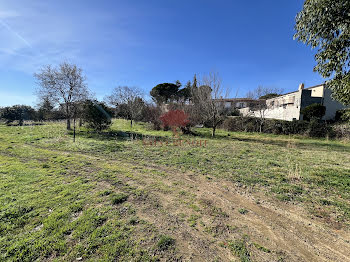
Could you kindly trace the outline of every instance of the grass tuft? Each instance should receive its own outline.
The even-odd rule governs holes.
[[[249,262],[251,261],[250,256],[250,254],[247,248],[247,244],[245,238],[241,240],[231,241],[228,242],[228,246],[235,255],[239,257],[241,262]]]
[[[168,249],[174,245],[175,245],[175,239],[174,239],[171,237],[166,235],[162,235],[157,243],[157,248],[162,251],[168,250]]]
[[[112,195],[111,200],[113,205],[115,205],[120,204],[126,201],[127,201],[128,197],[129,196],[123,193],[117,193],[119,194]]]

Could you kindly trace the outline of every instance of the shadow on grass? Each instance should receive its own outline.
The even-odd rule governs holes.
[[[21,126],[19,123],[13,122],[11,123],[0,123],[0,125],[2,125],[8,127],[17,127],[24,126],[22,127],[27,126],[42,126],[46,124],[42,122],[24,122]]]
[[[192,134],[184,134],[180,137],[187,138],[195,138],[193,137],[208,139],[227,141],[238,141],[263,144],[273,145],[281,147],[294,147],[300,149],[312,149],[314,148],[324,150],[329,150],[330,148],[333,150],[350,152],[350,145],[346,144],[342,144],[335,140],[325,140],[313,138],[294,138],[290,139],[287,137],[270,137],[266,134],[252,133],[242,134],[228,133],[224,134],[219,131],[214,138],[211,135],[211,130],[201,130],[195,129]],[[146,135],[142,133],[136,132],[116,130],[111,130],[98,132],[87,129],[85,130],[81,130],[77,133],[77,137],[90,138],[102,141],[121,141],[119,142],[135,140],[149,140],[164,141],[171,138],[167,136],[155,135]],[[72,130],[68,134],[73,135]]]
[[[77,132],[77,137],[90,138],[91,138],[102,141],[111,141],[115,140],[120,141],[141,140],[146,139],[160,140],[164,140],[168,138],[167,137],[161,136],[155,136],[145,135],[141,133],[126,131],[115,130],[103,131],[99,132],[90,130],[79,130],[81,131]],[[73,136],[73,134],[72,130],[68,133]]]

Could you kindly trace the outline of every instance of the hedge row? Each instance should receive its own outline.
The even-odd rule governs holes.
[[[335,130],[332,126],[328,124],[323,122],[313,121],[286,121],[282,120],[266,119],[262,126],[262,132],[264,133],[289,135],[292,134],[305,135],[311,137],[338,137]],[[248,117],[233,117],[225,120],[223,124],[223,128],[229,131],[244,132],[260,132],[260,119],[256,118]]]

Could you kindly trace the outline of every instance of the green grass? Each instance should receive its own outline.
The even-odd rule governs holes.
[[[268,249],[256,243],[253,243],[254,246],[258,249],[266,253],[271,253],[271,250]]]
[[[157,246],[159,250],[164,251],[172,247],[175,243],[175,239],[174,239],[171,237],[166,235],[162,235],[157,243]]]
[[[229,241],[227,245],[231,249],[233,253],[239,257],[241,262],[249,262],[251,261],[250,256],[250,254],[247,248],[247,244],[245,239],[241,239],[243,240]]]
[[[111,199],[112,200],[112,204],[115,205],[120,204],[126,201],[128,197],[128,195],[122,193],[118,193],[120,194],[113,195]]]
[[[170,240],[154,225],[138,217],[145,201],[165,213],[154,192],[160,192],[170,195],[174,193],[179,202],[184,204],[193,211],[185,222],[194,228],[203,210],[216,217],[226,217],[219,208],[195,202],[191,191],[177,190],[177,185],[171,186],[165,183],[168,173],[161,168],[170,167],[179,172],[192,172],[197,176],[206,177],[208,181],[233,181],[238,187],[265,193],[276,200],[304,204],[311,214],[324,218],[331,218],[346,225],[350,220],[350,144],[340,141],[248,133],[235,133],[218,130],[216,139],[211,138],[209,129],[197,129],[198,137],[182,136],[183,140],[207,140],[206,147],[164,145],[152,146],[142,144],[142,138],[163,140],[172,139],[172,131],[154,131],[146,123],[137,123],[131,129],[128,121],[115,120],[111,130],[98,134],[83,128],[78,129],[76,143],[72,143],[72,134],[64,129],[64,123],[51,123],[40,126],[0,126],[0,261],[29,261],[38,260],[73,261],[77,258],[93,261],[109,261],[115,259],[125,261],[135,258],[141,261],[152,261],[163,255],[154,250],[166,250],[170,246],[176,246],[176,242]],[[230,243],[231,249],[244,261],[250,261],[244,242]],[[158,179],[151,187],[141,186],[143,182],[138,173],[147,174]],[[137,139],[129,139],[130,134],[136,134]],[[160,167],[156,171],[150,167]],[[115,160],[128,165],[121,165]]]

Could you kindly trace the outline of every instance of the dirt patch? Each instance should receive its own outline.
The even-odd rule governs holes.
[[[343,228],[339,225],[331,227],[321,219],[313,218],[302,205],[296,205],[274,200],[261,193],[252,192],[247,188],[238,187],[233,183],[228,181],[213,179],[209,180],[204,176],[189,172],[183,173],[168,167],[144,164],[127,163],[123,161],[108,159],[109,163],[121,166],[131,172],[127,176],[122,174],[118,177],[124,184],[147,192],[149,196],[141,197],[133,197],[129,199],[137,208],[137,215],[152,224],[162,233],[170,235],[176,239],[176,249],[173,253],[163,254],[164,261],[176,257],[177,260],[192,261],[230,261],[238,259],[226,241],[236,241],[245,237],[251,261],[350,261],[350,234],[348,228]],[[101,162],[101,156],[97,157],[76,153],[92,162],[97,168]],[[104,181],[100,188],[111,188],[116,187],[108,181]]]
[[[201,228],[196,232],[186,231],[198,236],[198,246],[189,243],[193,240],[190,233],[182,241],[184,246],[195,246],[194,253],[199,250],[210,253],[210,250],[201,250],[201,237],[218,242],[226,237],[237,237],[231,232],[227,233],[223,228],[227,227],[226,223],[232,228],[237,228],[244,234],[249,236],[250,242],[257,243],[272,251],[268,254],[260,254],[256,250],[252,252],[259,261],[272,261],[283,258],[289,261],[350,261],[349,253],[350,249],[350,235],[348,230],[338,230],[330,227],[321,221],[311,218],[302,206],[275,201],[261,194],[248,193],[244,190],[227,181],[209,181],[202,176],[190,173],[179,173],[167,168],[162,167],[162,170],[171,173],[164,182],[170,186],[176,183],[177,187],[182,189],[195,188],[194,192],[197,203],[203,203],[207,206],[204,210],[203,220],[211,220],[214,214],[216,224],[212,225],[219,235],[212,239],[206,235],[201,235]],[[217,255],[224,261],[228,258],[228,254],[215,247],[210,256],[212,260]],[[159,225],[165,224],[164,229],[173,224],[166,218],[162,221],[158,218]],[[169,203],[169,196],[162,198],[159,192],[159,198]],[[244,207],[248,213],[242,214],[238,211]],[[167,211],[171,217],[174,211],[170,207]],[[145,180],[152,180],[152,177],[145,177]],[[201,254],[203,259],[209,258]],[[183,187],[181,181],[186,181]],[[224,234],[219,234],[221,229]],[[256,199],[260,200],[258,204]]]

